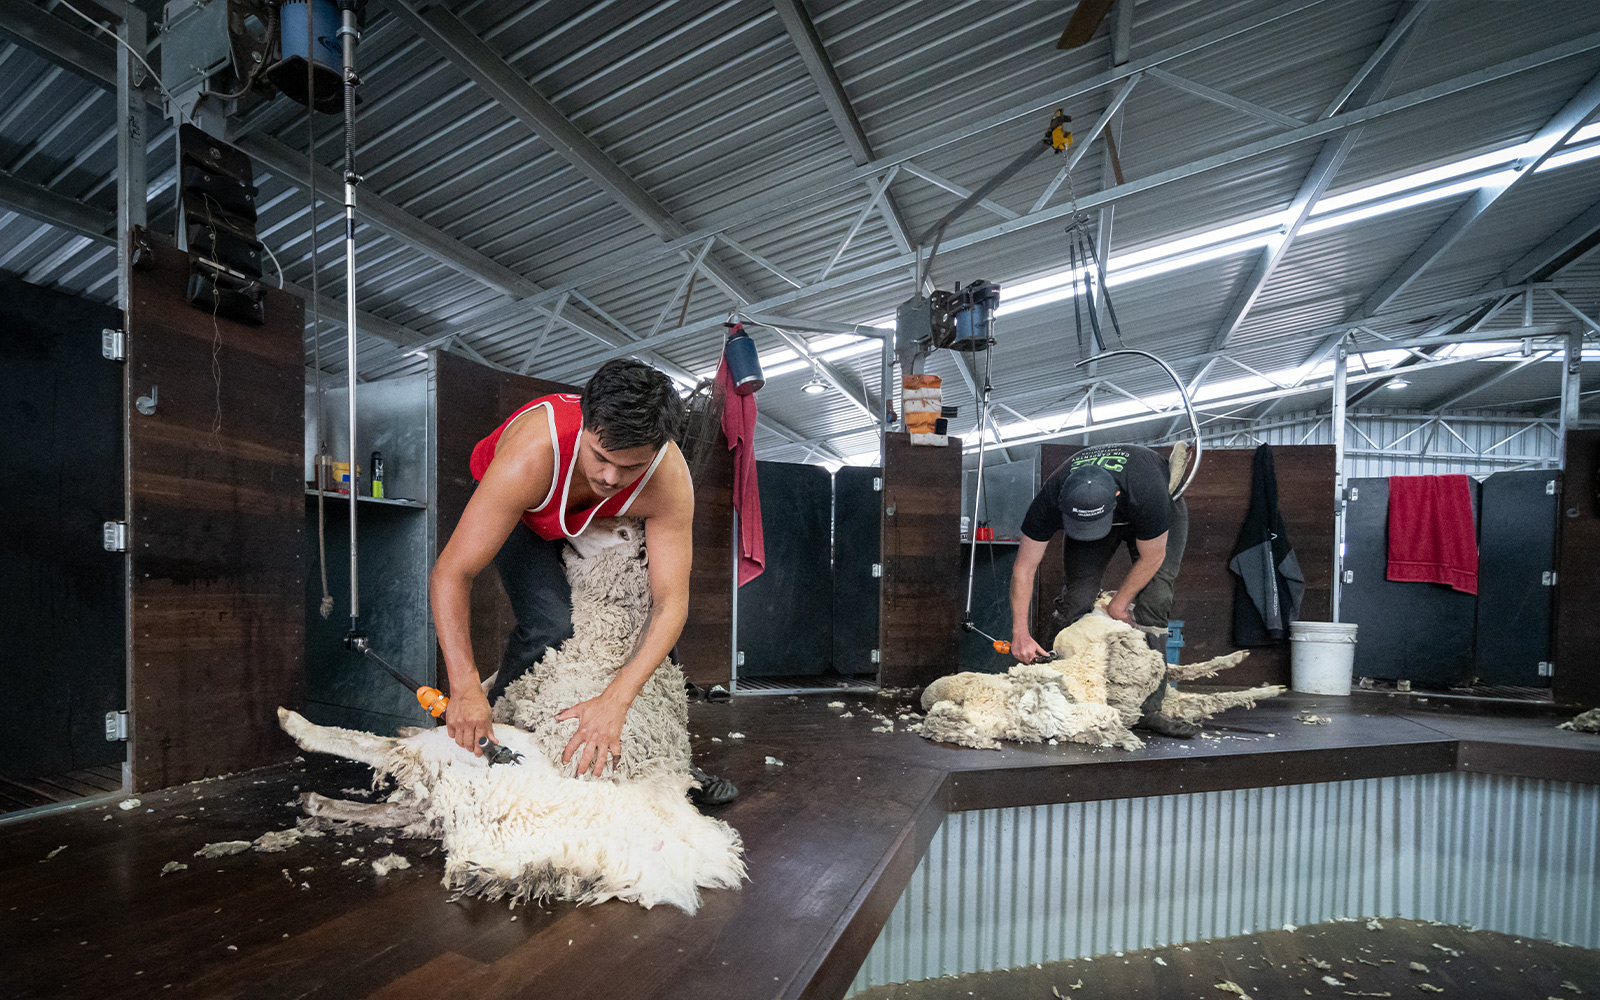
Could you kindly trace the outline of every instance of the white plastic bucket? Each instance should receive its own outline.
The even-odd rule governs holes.
[[[1291,662],[1291,687],[1294,692],[1328,695],[1348,696],[1351,689],[1357,629],[1357,624],[1304,621],[1293,621],[1290,626]]]

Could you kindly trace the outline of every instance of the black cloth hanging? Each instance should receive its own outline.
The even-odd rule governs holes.
[[[1235,544],[1229,566],[1236,578],[1233,614],[1233,643],[1242,647],[1270,645],[1286,638],[1290,622],[1296,619],[1304,594],[1304,577],[1288,538],[1278,506],[1278,493],[1273,456],[1269,445],[1261,445],[1253,456],[1251,501]]]

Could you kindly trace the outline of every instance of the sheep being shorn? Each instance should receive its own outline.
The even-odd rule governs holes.
[[[729,825],[697,813],[684,796],[690,784],[686,697],[681,669],[663,661],[631,706],[623,732],[621,765],[608,765],[604,779],[577,779],[560,758],[577,722],[555,723],[556,713],[600,693],[632,651],[651,606],[641,527],[636,520],[595,521],[563,557],[572,591],[574,635],[511,685],[495,707],[496,741],[525,755],[520,766],[492,766],[454,744],[444,729],[404,730],[401,740],[313,725],[294,713],[280,710],[281,723],[303,748],[359,759],[399,785],[386,803],[353,803],[311,794],[301,797],[306,812],[321,819],[403,827],[406,836],[440,837],[447,852],[445,885],[492,899],[567,899],[590,903],[614,897],[650,906],[665,901],[693,913],[701,887],[735,888],[745,875],[740,837]]]
[[[574,635],[548,651],[528,673],[510,683],[495,704],[492,718],[528,731],[546,758],[569,774],[575,772],[576,762],[561,765],[561,755],[578,725],[576,718],[557,723],[554,717],[567,708],[601,694],[642,637],[651,604],[642,525],[635,518],[596,519],[563,556],[572,594]],[[685,777],[690,774],[686,687],[681,668],[669,659],[659,664],[629,709],[623,731],[620,776],[631,779],[660,774]]]
[[[440,838],[447,854],[443,885],[494,901],[509,896],[515,903],[553,898],[589,903],[615,898],[646,906],[667,902],[693,914],[698,907],[700,888],[737,888],[745,874],[740,837],[727,823],[701,814],[686,799],[690,777],[661,775],[641,780],[565,778],[547,761],[529,734],[503,724],[494,726],[496,741],[525,755],[521,765],[493,765],[457,745],[442,726],[401,739],[312,724],[296,713],[279,708],[280,725],[304,750],[336,754],[370,765],[378,778],[392,778],[398,787],[386,803],[372,803],[369,811],[320,797],[305,804],[331,820],[406,822],[403,836]]]
[[[1150,649],[1141,631],[1102,614],[1089,614],[1057,634],[1053,647],[1057,658],[1049,663],[1015,666],[1006,674],[960,673],[935,680],[924,692],[921,703],[927,714],[920,732],[929,739],[979,748],[998,749],[1001,741],[1040,742],[1054,739],[1133,750],[1144,744],[1130,729],[1139,720],[1142,703],[1158,686],[1167,667],[1161,654]],[[1253,706],[1254,700],[1282,693],[1282,686],[1197,695],[1168,690],[1166,711],[1192,719],[1204,718],[1235,705]],[[1239,652],[1198,664],[1172,668],[1168,676],[1177,679],[1208,676],[1241,662],[1247,654]]]

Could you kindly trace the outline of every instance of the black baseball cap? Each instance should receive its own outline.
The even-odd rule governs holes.
[[[1105,537],[1111,530],[1118,491],[1113,476],[1103,468],[1091,464],[1072,470],[1063,480],[1059,496],[1059,502],[1065,534],[1070,539],[1080,541],[1096,541]]]

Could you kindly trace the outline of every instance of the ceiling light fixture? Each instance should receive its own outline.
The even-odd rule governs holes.
[[[815,395],[825,393],[829,388],[826,382],[821,378],[820,374],[814,370],[811,379],[806,382],[801,388],[802,392],[809,395]]]
[[[1398,376],[1389,380],[1385,387],[1389,389],[1402,389],[1407,388],[1411,383],[1406,379]]]

